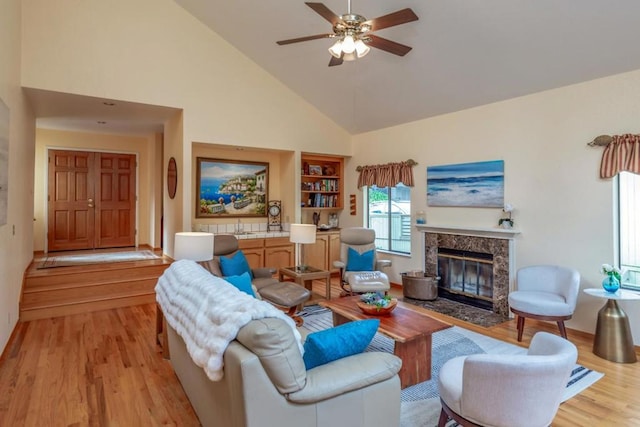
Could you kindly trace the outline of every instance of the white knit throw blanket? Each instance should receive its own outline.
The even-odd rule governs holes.
[[[301,337],[292,319],[269,303],[254,298],[239,290],[221,278],[212,275],[197,263],[187,260],[180,260],[172,264],[159,279],[155,289],[157,301],[162,309],[167,322],[184,339],[189,354],[196,364],[204,369],[208,377],[213,381],[219,381],[223,376],[223,355],[229,343],[235,339],[240,328],[253,319],[259,319],[267,317],[275,317],[283,319],[291,326],[302,353]]]

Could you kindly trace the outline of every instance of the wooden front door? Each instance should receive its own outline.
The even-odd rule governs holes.
[[[49,150],[48,190],[48,251],[56,251],[131,246],[135,245],[135,206],[136,168],[135,155],[127,154]]]

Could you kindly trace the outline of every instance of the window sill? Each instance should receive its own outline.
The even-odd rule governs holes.
[[[637,284],[629,282],[624,282],[621,284],[621,288],[626,290],[635,291],[640,291],[640,284]]]
[[[394,256],[398,256],[402,257],[411,258],[411,253],[398,252],[376,248],[376,252],[383,254],[393,255]]]

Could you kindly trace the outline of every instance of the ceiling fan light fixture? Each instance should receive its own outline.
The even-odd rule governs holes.
[[[344,38],[342,44],[342,51],[346,54],[350,54],[354,52],[356,48],[356,45],[353,36],[348,34]]]
[[[370,47],[365,44],[361,39],[358,39],[355,43],[355,47],[356,53],[358,58],[361,58],[368,54],[370,50]]]
[[[331,55],[336,58],[340,58],[342,53],[342,45],[343,43],[341,39],[338,39],[328,50]]]

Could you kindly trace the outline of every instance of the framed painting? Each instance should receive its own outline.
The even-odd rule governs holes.
[[[312,175],[323,175],[322,171],[322,167],[318,165],[309,165],[309,174]]]
[[[452,207],[504,207],[504,161],[500,160],[435,166],[427,166],[427,204],[431,206]]]
[[[196,173],[196,192],[197,196],[196,205],[196,218],[227,217],[267,217],[266,204],[268,197],[268,163],[219,159],[203,158],[198,157]]]

